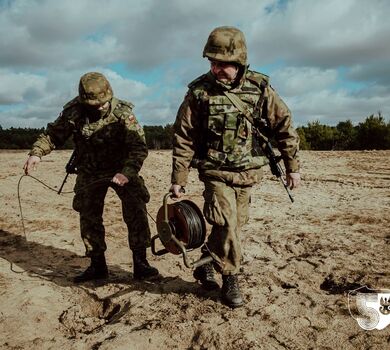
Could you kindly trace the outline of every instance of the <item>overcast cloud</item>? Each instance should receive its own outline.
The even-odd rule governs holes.
[[[270,75],[272,84],[292,110],[296,126],[315,120],[334,125],[343,120],[350,119],[356,123],[379,111],[388,119],[390,114],[390,47],[387,43],[390,36],[390,21],[386,18],[390,12],[390,1],[382,0],[365,1],[361,0],[326,1],[304,0],[279,1],[273,0],[141,0],[70,0],[66,1],[46,0],[26,0],[0,1],[0,126],[5,127],[41,127],[56,117],[65,103],[76,95],[79,77],[87,71],[100,71],[108,77],[117,96],[131,101],[136,105],[135,112],[142,124],[150,125],[172,123],[189,82],[208,70],[207,61],[202,58],[203,47],[210,31],[219,25],[231,25],[239,27],[246,34],[251,68]]]

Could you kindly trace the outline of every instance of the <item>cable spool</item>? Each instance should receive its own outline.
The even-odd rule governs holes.
[[[184,200],[171,204],[167,204],[168,198],[172,197],[170,192],[164,195],[163,206],[158,210],[156,223],[158,232],[151,240],[151,249],[153,254],[160,256],[170,252],[177,255],[182,254],[185,266],[194,269],[202,265],[209,263],[213,261],[212,255],[205,256],[196,261],[191,260],[186,252],[198,248],[203,245],[206,235],[206,224],[201,211],[196,204],[188,200]],[[156,239],[159,238],[165,249],[156,250]]]
[[[182,248],[177,244],[176,240],[180,241],[185,249],[186,251],[198,248],[203,244],[206,236],[206,225],[202,213],[196,204],[188,200],[182,200],[182,201],[171,204],[164,205],[159,209],[156,222],[160,240],[167,251],[176,255],[183,253]],[[172,236],[173,235],[176,241]]]

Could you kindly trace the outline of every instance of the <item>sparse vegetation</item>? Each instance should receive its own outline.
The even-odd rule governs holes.
[[[390,122],[387,122],[380,112],[376,115],[370,115],[362,122],[355,126],[350,120],[340,122],[335,126],[331,126],[322,124],[318,121],[310,122],[305,126],[296,128],[301,140],[300,148],[304,150],[370,150],[375,149],[379,150],[390,149]],[[28,149],[36,139],[38,135],[44,131],[44,128],[39,129],[29,128],[15,128],[3,129],[0,125],[0,149]],[[173,126],[171,123],[164,126],[144,126],[147,144],[149,149],[170,149],[172,144]],[[61,148],[68,149],[74,147],[71,139]]]

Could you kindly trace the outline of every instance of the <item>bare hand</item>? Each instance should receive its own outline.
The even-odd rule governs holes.
[[[172,192],[172,196],[175,198],[180,198],[185,195],[184,194],[183,187],[179,185],[175,184],[172,184],[170,188],[169,192]]]
[[[32,170],[36,170],[36,168],[39,163],[41,159],[40,157],[32,155],[33,156],[29,156],[23,167],[25,174],[25,175],[29,175]]]
[[[112,179],[111,181],[116,184],[120,186],[123,186],[129,182],[128,178],[124,175],[120,173],[117,173]]]
[[[287,183],[287,185],[291,190],[295,188],[298,188],[300,184],[301,180],[301,178],[300,173],[296,173],[298,172],[294,173],[288,173],[286,177]]]

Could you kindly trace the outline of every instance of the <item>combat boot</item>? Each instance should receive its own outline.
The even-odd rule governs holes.
[[[82,273],[74,277],[73,281],[76,283],[80,283],[92,280],[104,279],[108,277],[108,270],[104,254],[99,255],[94,257],[91,257],[91,263],[89,267]]]
[[[238,279],[236,275],[224,275],[222,277],[223,279],[223,283],[221,293],[223,303],[232,308],[236,308],[241,306],[244,304],[241,293],[239,288]]]
[[[146,248],[142,247],[143,248],[137,248],[133,249],[133,275],[134,279],[138,280],[142,280],[157,276],[159,272],[156,268],[152,267],[148,262],[146,258]]]
[[[219,286],[215,278],[214,273],[214,268],[212,264],[213,263],[207,263],[205,264],[200,266],[195,269],[193,273],[193,277],[201,283],[203,287],[207,290],[212,290],[219,289]]]

